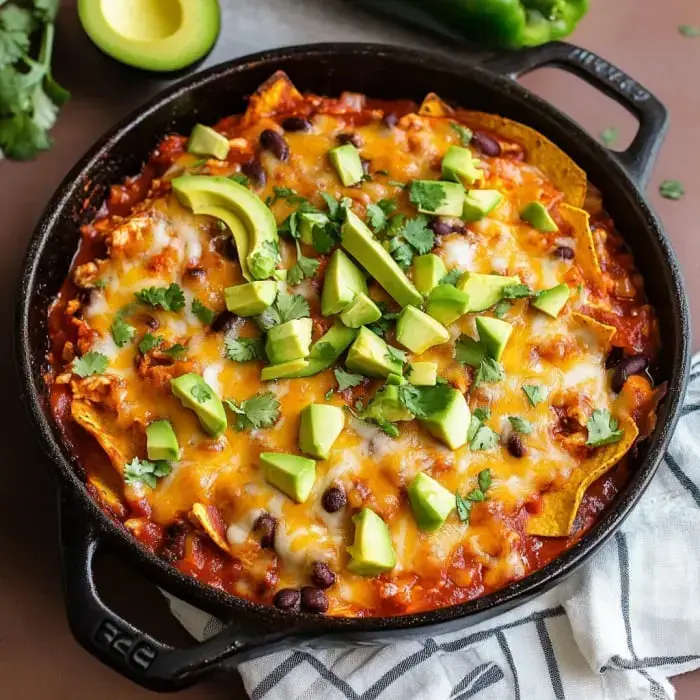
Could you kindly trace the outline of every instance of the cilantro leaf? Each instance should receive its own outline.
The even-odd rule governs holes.
[[[685,188],[679,180],[667,179],[662,182],[659,187],[659,191],[662,197],[672,200],[680,200],[685,194]]]
[[[520,283],[513,285],[509,285],[502,290],[502,299],[516,299],[530,297],[533,291],[525,284]]]
[[[478,369],[485,357],[486,350],[483,344],[466,335],[462,335],[455,345],[455,357],[458,362],[465,364]]]
[[[237,362],[246,362],[263,359],[265,358],[264,346],[262,338],[237,338],[227,335],[224,341],[226,359]]]
[[[136,333],[136,328],[125,322],[121,316],[117,316],[111,326],[110,331],[116,345],[120,348],[125,347],[128,343],[132,341]]]
[[[106,369],[108,365],[108,358],[104,354],[94,351],[90,351],[81,357],[74,359],[72,363],[72,372],[82,378],[97,374],[102,374]]]
[[[345,217],[346,210],[350,208],[352,204],[352,199],[345,197],[340,200],[335,199],[333,196],[326,192],[321,192],[320,195],[322,197],[328,208],[329,216],[332,221],[339,223],[343,221]]]
[[[391,238],[400,234],[403,228],[406,215],[398,213],[391,216],[388,222],[384,235]]]
[[[523,385],[522,389],[527,397],[529,402],[533,407],[544,400],[547,395],[546,390],[542,385]]]
[[[312,229],[312,245],[319,253],[324,254],[329,252],[337,242],[337,237],[335,234],[335,227],[330,223],[323,227],[317,226]]]
[[[509,416],[508,419],[514,431],[518,433],[526,434],[530,434],[533,428],[531,423],[525,419],[518,416]]]
[[[380,418],[374,418],[374,421],[377,425],[384,433],[393,438],[399,437],[400,433],[398,427],[394,424],[384,419]]]
[[[404,269],[408,268],[411,264],[414,256],[414,252],[412,248],[408,243],[402,242],[402,239],[397,237],[392,239],[389,248],[389,252],[398,265]]]
[[[470,447],[472,450],[479,451],[490,449],[494,447],[499,442],[499,435],[487,426],[481,424],[477,429],[470,442]]]
[[[290,285],[296,285],[305,279],[313,277],[319,268],[320,263],[318,260],[304,256],[298,242],[296,243],[297,252],[297,259],[295,264],[288,272],[287,280]]]
[[[619,441],[623,435],[623,430],[619,428],[619,423],[610,413],[607,409],[595,409],[586,424],[588,431],[588,438],[585,445],[596,447],[611,444]]]
[[[389,360],[401,363],[405,363],[407,355],[406,352],[399,349],[391,345],[387,345],[387,356]]]
[[[236,430],[240,432],[245,430],[271,427],[278,420],[280,413],[280,402],[272,391],[256,395],[239,403],[233,399],[224,399],[224,403],[236,416]]]
[[[304,297],[300,295],[295,295],[280,291],[273,305],[267,308],[262,314],[257,317],[257,322],[261,329],[266,331],[276,325],[292,320],[309,316],[310,312],[308,303]]]
[[[391,328],[391,324],[397,319],[398,314],[393,312],[386,312],[386,305],[378,301],[378,305],[383,312],[382,317],[374,323],[367,326],[368,329],[381,337],[383,337],[387,331]]]
[[[681,35],[687,38],[692,38],[700,36],[700,27],[692,25],[687,25],[683,24],[678,27],[678,30]]]
[[[380,235],[386,227],[388,222],[388,218],[396,209],[398,205],[395,199],[382,199],[376,203],[372,203],[367,206],[367,213],[369,222],[375,234]]]
[[[273,188],[273,194],[266,202],[267,206],[271,206],[276,203],[280,199],[284,199],[289,204],[300,203],[306,201],[305,198],[297,194],[297,192],[293,189],[285,187],[279,187],[277,186]]]
[[[452,122],[450,125],[453,130],[456,131],[459,136],[460,140],[462,146],[466,147],[470,144],[473,134],[473,132],[468,128],[458,123]]]
[[[317,342],[312,349],[309,357],[315,360],[331,362],[338,358],[338,354],[339,354],[331,343],[325,341],[323,342]]]
[[[163,336],[155,336],[148,332],[144,336],[138,346],[139,351],[143,354],[145,354],[162,343],[164,339]]]
[[[333,372],[338,383],[338,391],[342,391],[360,385],[364,380],[364,375],[350,373],[337,367]]]
[[[501,299],[493,308],[493,313],[496,318],[503,318],[508,311],[511,307],[511,302],[505,299]]]
[[[182,359],[187,352],[187,348],[183,345],[179,343],[176,343],[167,349],[163,351],[166,354],[176,360]]]
[[[469,522],[472,508],[472,503],[464,498],[458,493],[457,493],[455,497],[455,502],[457,514],[460,521],[465,522]]]
[[[432,230],[429,229],[427,225],[429,221],[428,217],[424,215],[420,215],[407,221],[402,231],[403,238],[421,255],[429,253],[435,245],[435,236]]]
[[[203,403],[211,399],[213,395],[209,387],[203,384],[198,383],[193,385],[190,391],[191,396],[199,403]]]
[[[457,268],[454,268],[447,273],[438,283],[440,285],[450,285],[455,286],[459,280],[462,275],[462,271]]]
[[[479,472],[478,477],[478,481],[479,487],[482,492],[486,493],[490,487],[492,483],[492,477],[490,469],[487,468]]]
[[[158,460],[154,461],[144,460],[135,457],[131,462],[125,465],[124,472],[124,479],[126,484],[132,486],[139,484],[144,484],[153,489],[157,487],[157,479],[168,475],[171,471],[171,466],[166,460]]]
[[[487,420],[491,417],[491,412],[489,408],[477,408],[472,414],[479,420],[483,422]]]
[[[179,285],[175,283],[171,283],[168,287],[151,287],[145,288],[135,293],[136,299],[140,302],[155,308],[160,308],[166,311],[172,311],[176,312],[182,310],[185,305],[185,299],[183,291]]]
[[[474,382],[474,386],[477,387],[482,383],[495,383],[501,381],[505,378],[505,373],[502,365],[497,361],[488,357],[484,357],[481,361],[478,367]]]
[[[409,194],[410,201],[419,208],[431,212],[437,210],[443,203],[445,199],[445,193],[441,183],[428,181],[422,181],[416,180],[411,183]]]
[[[204,305],[200,300],[196,298],[192,300],[191,309],[195,316],[205,325],[211,325],[217,313]]]
[[[487,493],[491,486],[492,482],[491,470],[487,468],[479,472],[477,479],[478,487],[473,489],[467,493],[466,497],[462,497],[458,492],[456,495],[455,502],[458,516],[461,522],[469,522],[472,508],[474,503],[482,502],[488,499]]]
[[[415,386],[408,384],[404,384],[399,387],[399,399],[406,409],[419,418],[425,418],[446,409],[449,403],[452,390],[450,384],[438,384],[434,386]]]
[[[607,147],[611,147],[617,140],[619,136],[619,131],[617,127],[607,127],[600,132],[599,138],[602,144]]]
[[[335,392],[333,388],[330,388],[324,395],[324,399],[327,401],[329,401],[333,396]]]
[[[246,187],[249,185],[250,181],[249,177],[242,173],[237,173],[230,176],[230,179],[239,184]]]

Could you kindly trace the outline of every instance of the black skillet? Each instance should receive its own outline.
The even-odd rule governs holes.
[[[21,276],[17,305],[16,353],[22,380],[24,401],[58,479],[61,502],[60,533],[67,614],[73,634],[87,650],[133,681],[156,690],[172,690],[189,685],[231,659],[233,664],[282,646],[380,643],[411,635],[420,637],[463,628],[519,605],[562,581],[615,532],[645,490],[665,452],[677,420],[688,373],[690,333],[688,307],[681,274],[668,241],[642,193],[667,127],[667,112],[659,101],[628,76],[591,52],[563,43],[555,43],[471,65],[404,48],[366,44],[323,44],[281,49],[235,60],[194,75],[172,87],[117,125],[70,172],[49,204],[31,240]],[[145,549],[105,515],[87,493],[49,412],[45,379],[47,344],[47,309],[65,277],[79,240],[79,225],[89,220],[107,195],[109,185],[139,171],[146,156],[169,130],[187,134],[195,122],[211,123],[245,108],[244,99],[276,70],[285,70],[300,90],[334,96],[347,89],[383,99],[410,98],[419,101],[431,90],[459,106],[501,114],[534,127],[569,153],[603,192],[605,204],[628,242],[646,282],[649,299],[659,313],[662,350],[655,379],[668,382],[668,393],[660,409],[655,433],[640,446],[632,480],[592,530],[570,550],[527,578],[475,601],[430,612],[391,618],[339,619],[300,613],[291,615],[223,593],[183,575]],[[149,636],[105,605],[94,585],[93,564],[96,553],[102,548],[116,550],[136,564],[148,579],[180,598],[218,616],[229,624],[220,634],[186,649],[175,649]],[[516,83],[515,78],[545,65],[554,65],[577,75],[624,106],[638,118],[641,127],[630,147],[620,154],[609,151],[563,114]]]

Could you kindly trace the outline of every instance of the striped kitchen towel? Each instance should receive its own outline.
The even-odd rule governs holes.
[[[700,667],[700,355],[694,356],[690,384],[680,424],[659,472],[633,514],[590,563],[566,582],[527,605],[476,626],[448,635],[380,647],[291,650],[272,654],[242,664],[239,669],[252,700],[465,700],[470,697],[479,700],[670,700],[675,694],[667,678]],[[179,601],[171,601],[173,613],[197,639],[219,630],[219,621]]]

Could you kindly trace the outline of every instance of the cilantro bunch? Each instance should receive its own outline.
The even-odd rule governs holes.
[[[71,95],[52,78],[51,64],[54,36],[54,22],[60,0],[20,0],[15,2],[5,3],[0,2],[0,156],[18,160],[28,160],[36,157],[39,151],[51,148],[52,140],[48,132],[56,121],[59,107],[67,101]]]

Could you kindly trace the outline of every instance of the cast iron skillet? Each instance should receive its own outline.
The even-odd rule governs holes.
[[[624,73],[590,52],[562,43],[497,57],[482,65],[472,65],[405,48],[364,44],[321,44],[276,50],[232,61],[185,79],[115,126],[71,171],[49,204],[31,240],[21,278],[17,308],[16,352],[23,383],[24,399],[57,476],[61,498],[60,534],[63,557],[63,580],[69,624],[79,642],[102,661],[138,683],[157,690],[172,690],[191,684],[232,657],[234,664],[279,646],[386,642],[402,635],[425,636],[468,626],[526,601],[556,584],[580,565],[618,528],[647,486],[665,452],[677,419],[687,380],[690,331],[688,309],[680,271],[670,245],[642,193],[667,127],[667,114],[660,102]],[[291,615],[220,592],[183,575],[142,547],[101,511],[87,493],[49,412],[44,378],[47,347],[47,308],[64,279],[79,241],[78,225],[88,221],[105,198],[109,185],[139,171],[143,160],[168,130],[188,133],[195,122],[213,123],[223,116],[245,110],[244,98],[279,68],[286,71],[299,89],[334,96],[347,89],[382,98],[421,98],[431,90],[463,107],[501,114],[534,127],[567,151],[604,193],[604,201],[634,253],[650,299],[659,312],[663,347],[655,378],[669,383],[654,435],[641,445],[634,478],[594,528],[571,549],[536,573],[501,590],[471,602],[430,612],[390,618],[337,619],[303,613]],[[93,573],[94,556],[103,548],[115,549],[135,563],[148,578],[176,596],[221,617],[229,625],[219,634],[188,649],[175,649],[149,636],[106,606],[95,587]],[[514,78],[544,65],[556,65],[579,76],[626,107],[640,122],[639,132],[628,150],[617,154],[606,150],[571,120],[517,84]]]

